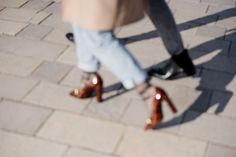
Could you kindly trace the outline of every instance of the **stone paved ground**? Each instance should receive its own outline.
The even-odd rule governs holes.
[[[103,103],[97,104],[94,98],[83,100],[77,100],[67,95],[78,84],[79,72],[76,67],[76,62],[73,44],[67,41],[64,36],[66,32],[71,31],[70,25],[61,21],[60,0],[0,0],[0,157],[7,157],[151,157],[236,157],[236,98],[234,94],[236,90],[236,0],[169,0],[168,3],[174,14],[184,40],[185,46],[189,48],[191,56],[197,66],[197,74],[192,78],[186,78],[173,81],[163,81],[156,79],[152,80],[154,84],[164,87],[177,106],[179,111],[177,115],[172,115],[168,108],[164,107],[165,117],[163,124],[155,131],[143,131],[145,119],[148,115],[146,107],[134,91],[122,93],[118,90],[119,82],[104,66],[101,71],[105,81],[105,99]],[[159,37],[149,19],[146,18],[139,23],[116,30],[117,36],[121,38],[129,37],[127,41],[127,46],[138,59],[145,68],[164,61],[169,57]]]

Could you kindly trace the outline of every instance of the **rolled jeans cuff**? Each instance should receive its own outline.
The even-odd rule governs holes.
[[[100,65],[98,64],[93,64],[95,65],[91,64],[84,64],[80,62],[77,64],[77,65],[79,69],[83,70],[82,71],[91,73],[92,72],[97,72],[100,67]]]
[[[147,74],[145,72],[141,73],[137,78],[137,76],[134,78],[123,80],[122,83],[125,88],[125,89],[129,90],[132,89],[138,85],[140,85],[140,84],[145,82],[148,78]]]

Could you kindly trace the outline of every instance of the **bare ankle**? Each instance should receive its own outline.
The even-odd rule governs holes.
[[[150,86],[150,84],[146,81],[142,83],[138,85],[137,85],[135,89],[136,89],[138,93],[142,95]]]

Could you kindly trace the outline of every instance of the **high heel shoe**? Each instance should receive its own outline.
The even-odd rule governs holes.
[[[145,130],[154,129],[155,129],[158,124],[162,121],[163,117],[162,106],[162,102],[163,100],[166,101],[172,112],[175,113],[177,112],[177,110],[171,101],[168,97],[165,91],[160,88],[155,87],[155,92],[152,99],[153,99],[152,103],[153,107],[151,115],[149,119],[147,119],[146,124]]]
[[[97,102],[101,102],[102,101],[103,85],[103,81],[101,77],[96,73],[97,74],[92,74],[93,76],[89,79],[88,80],[85,84],[83,88],[79,89],[74,89],[70,94],[71,96],[81,99],[90,97],[93,91],[95,91],[96,95],[96,98]]]

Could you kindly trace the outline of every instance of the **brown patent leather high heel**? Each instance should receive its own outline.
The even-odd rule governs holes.
[[[157,125],[161,122],[163,118],[162,107],[162,101],[165,100],[173,113],[176,113],[177,111],[177,110],[171,101],[168,97],[166,93],[163,89],[155,87],[155,94],[153,96],[153,102],[152,100],[153,109],[151,115],[149,119],[147,119],[146,124],[145,130],[154,129],[155,129]]]
[[[83,88],[79,89],[74,89],[70,94],[71,96],[81,99],[90,97],[93,91],[95,91],[96,95],[96,98],[97,102],[101,102],[102,101],[103,85],[103,81],[101,77],[97,73],[92,75],[95,75],[87,82]]]

